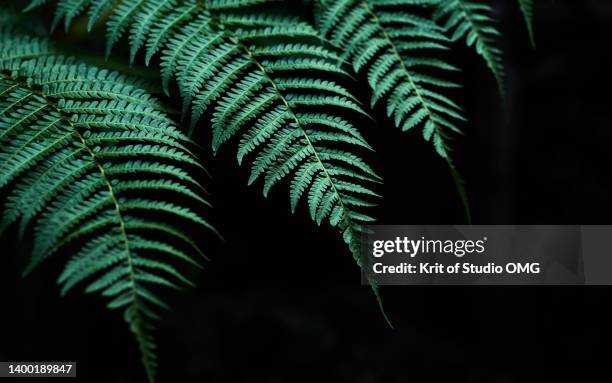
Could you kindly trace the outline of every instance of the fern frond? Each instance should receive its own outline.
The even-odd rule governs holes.
[[[177,288],[191,283],[180,270],[184,265],[199,265],[191,255],[203,253],[182,227],[192,225],[216,232],[197,212],[197,207],[209,205],[199,184],[190,174],[200,165],[189,149],[190,142],[159,109],[158,102],[135,86],[138,82],[120,74],[80,63],[73,59],[53,55],[54,50],[46,40],[0,32],[0,186],[7,194],[1,225],[2,230],[19,220],[21,236],[32,226],[34,234],[33,253],[26,273],[54,254],[64,250],[74,252],[59,279],[63,295],[79,283],[87,283],[86,292],[98,292],[109,299],[108,308],[121,309],[139,345],[150,382],[155,380],[156,357],[152,331],[160,309],[167,307],[155,291],[159,287]],[[76,2],[64,1],[63,6],[74,14]],[[195,211],[184,206],[196,206]]]
[[[308,24],[295,18],[260,12],[249,11],[249,7],[274,0],[144,0],[119,3],[113,12],[108,26],[115,33],[107,33],[112,44],[123,30],[130,29],[131,58],[135,56],[142,46],[146,46],[146,61],[160,51],[163,89],[169,94],[169,80],[175,78],[183,101],[184,114],[190,114],[193,129],[204,114],[210,114],[212,123],[212,145],[215,153],[225,141],[239,135],[238,160],[241,164],[247,156],[253,156],[250,184],[262,178],[264,194],[282,180],[289,179],[291,207],[294,211],[300,200],[306,199],[313,220],[320,223],[326,220],[339,229],[358,261],[361,225],[372,220],[362,209],[371,205],[368,199],[376,196],[370,183],[381,181],[354,151],[358,148],[370,148],[361,135],[342,115],[366,114],[351,93],[335,81],[335,77],[347,74],[339,65],[341,58],[332,50],[325,47],[317,31]]]
[[[404,131],[421,128],[425,139],[432,142],[438,154],[450,162],[447,140],[450,132],[460,132],[456,122],[464,119],[458,106],[441,93],[441,89],[458,86],[442,77],[444,72],[456,70],[453,66],[437,58],[430,53],[447,49],[444,31],[435,22],[418,16],[408,8],[402,7],[401,11],[396,10],[397,5],[410,5],[414,1],[358,0],[321,0],[318,4],[318,15],[317,26],[328,39],[346,53],[344,58],[350,62],[357,73],[364,73],[372,90],[371,103],[372,107],[384,99],[388,116],[393,118],[396,126]]]
[[[358,211],[372,203],[367,200],[377,195],[371,190],[371,182],[380,182],[372,169],[353,153],[355,146],[369,147],[353,126],[337,115],[337,111],[365,113],[348,91],[333,81],[303,76],[330,73],[344,73],[336,64],[337,57],[330,51],[317,44],[318,35],[309,25],[291,20],[270,19],[270,25],[263,25],[262,18],[254,17],[239,28],[223,34],[210,33],[207,40],[198,44],[200,61],[191,65],[191,52],[187,51],[176,69],[179,86],[186,89],[189,84],[197,83],[206,84],[209,75],[215,85],[214,89],[201,85],[202,94],[196,86],[193,104],[195,112],[199,108],[212,110],[213,148],[215,151],[226,141],[243,131],[237,151],[240,164],[249,153],[254,157],[249,184],[262,177],[264,196],[282,179],[289,178],[291,207],[293,212],[301,199],[306,198],[312,220],[320,224],[325,220],[339,229],[357,261],[362,224],[372,221],[370,216]],[[252,38],[269,35],[280,42],[258,45]],[[311,39],[310,43],[303,44],[293,43],[297,37]],[[197,75],[203,77],[188,78],[195,66]],[[329,114],[319,114],[316,110],[327,110]],[[232,70],[229,75],[223,67]]]
[[[524,17],[530,39],[531,44],[534,49],[536,45],[535,42],[535,37],[533,27],[534,6],[533,0],[518,0],[519,6]]]
[[[501,49],[497,47],[497,40],[501,34],[497,28],[496,23],[492,16],[493,10],[491,6],[487,3],[475,0],[444,0],[437,3],[434,17],[442,23],[454,42],[464,37],[468,46],[474,46],[478,54],[482,56],[496,79],[501,96],[504,96],[505,92],[504,83],[504,69]]]
[[[251,6],[276,1],[272,0],[184,0],[176,7],[163,7],[172,0],[146,0],[117,6],[107,26],[118,33],[109,33],[109,44],[114,42],[122,30],[130,28],[131,56],[135,57],[141,45],[148,47],[145,57],[147,63],[156,52],[160,51],[162,85],[165,92],[170,93],[169,81],[175,78],[182,99],[184,116],[190,114],[192,131],[204,114],[210,115],[212,123],[212,145],[215,153],[225,141],[239,135],[238,160],[241,164],[247,155],[253,158],[249,183],[262,179],[264,195],[282,180],[289,180],[291,208],[295,210],[300,200],[306,200],[312,219],[320,225],[324,220],[338,229],[359,265],[361,232],[364,224],[373,221],[368,212],[377,196],[371,189],[380,179],[355,151],[369,146],[343,115],[365,114],[358,102],[334,78],[348,75],[340,66],[342,58],[324,44],[318,32],[312,26],[295,18],[251,10]],[[373,289],[380,304],[377,287],[371,280]]]

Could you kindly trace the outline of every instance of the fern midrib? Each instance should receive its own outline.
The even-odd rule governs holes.
[[[12,76],[2,75],[7,79],[14,82],[17,86],[26,89],[30,92],[42,98],[46,101],[47,105],[58,112],[63,120],[67,123],[76,135],[83,147],[99,170],[102,180],[106,186],[118,217],[121,234],[124,244],[128,266],[131,289],[131,293],[133,297],[133,305],[138,313],[140,312],[140,307],[138,303],[138,296],[136,290],[136,281],[131,251],[125,223],[119,202],[117,198],[113,187],[106,174],[106,172],[95,154],[88,145],[86,140],[70,119],[66,117],[62,109],[52,100],[47,97],[44,93],[37,90],[28,84],[22,82]]]
[[[210,23],[215,22],[221,26],[224,34],[241,49],[245,52],[249,59],[258,69],[273,88],[277,97],[285,106],[292,119],[295,121],[296,125],[301,132],[313,154],[316,160],[319,164],[325,176],[328,180],[334,193],[337,197],[338,202],[343,210],[343,218],[348,227],[353,231],[352,223],[348,214],[350,210],[345,204],[343,200],[342,195],[337,188],[335,182],[329,173],[310,138],[290,104],[283,94],[274,80],[262,64],[258,60],[250,49],[240,41],[239,37],[230,32],[230,28],[226,25],[222,19],[218,17],[212,17]],[[207,10],[206,6],[202,3],[202,7]]]
[[[411,73],[406,66],[404,60],[397,49],[393,40],[386,30],[376,13],[372,10],[367,1],[361,1],[364,8],[371,16],[377,25],[379,30],[386,40],[388,40],[393,54],[399,62],[401,67],[415,92],[421,104],[426,111],[430,119],[437,125],[435,115],[428,106],[426,101],[422,95],[419,86],[414,81]]]

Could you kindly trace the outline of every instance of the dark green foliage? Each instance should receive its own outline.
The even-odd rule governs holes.
[[[67,31],[77,18],[86,16],[88,32],[98,25],[106,30],[106,57],[122,39],[129,47],[128,62],[159,63],[159,85],[167,96],[179,95],[187,133],[202,139],[216,152],[229,140],[237,145],[237,161],[250,167],[249,183],[261,182],[264,196],[278,183],[288,183],[291,211],[304,200],[313,221],[336,227],[359,265],[360,238],[366,224],[374,221],[379,178],[364,159],[372,150],[359,127],[370,118],[358,98],[350,92],[353,75],[367,79],[372,93],[361,97],[373,107],[381,103],[395,126],[405,131],[418,131],[450,165],[451,174],[467,207],[462,180],[451,162],[449,139],[459,132],[464,120],[461,108],[452,100],[448,89],[460,87],[452,79],[457,69],[452,64],[452,46],[459,39],[474,47],[491,69],[503,94],[503,62],[491,6],[475,0],[315,0],[315,26],[289,11],[296,3],[271,0],[33,0],[25,9],[32,11],[48,3],[56,6],[51,28],[62,26]],[[60,279],[63,293],[87,278],[90,292],[97,291],[111,298],[110,308],[121,308],[140,344],[149,379],[153,382],[156,363],[151,331],[159,307],[166,307],[151,286],[174,287],[191,283],[182,275],[180,262],[196,265],[201,252],[189,234],[213,228],[198,214],[199,206],[208,204],[195,177],[200,163],[190,151],[190,141],[163,112],[166,108],[142,90],[145,82],[59,56],[46,40],[19,35],[6,28],[0,30],[0,183],[7,195],[1,229],[19,220],[20,235],[34,227],[34,252],[29,270],[56,252],[72,251],[73,255]],[[532,37],[533,2],[518,0]],[[0,25],[23,24],[14,17],[0,16]]]
[[[104,2],[78,1],[59,1],[56,20],[64,17],[67,23],[88,5],[91,18],[100,13],[93,8],[102,6],[113,9],[107,23],[108,51],[125,31],[129,31],[131,61],[144,47],[146,63],[160,51],[162,84],[168,94],[170,78],[175,78],[183,101],[183,112],[190,115],[192,130],[205,112],[212,114],[212,147],[216,152],[222,144],[235,136],[239,137],[238,160],[241,164],[246,157],[252,158],[250,183],[262,178],[264,195],[282,179],[289,179],[291,209],[295,209],[301,198],[306,199],[312,219],[319,224],[325,220],[338,228],[357,261],[362,224],[373,220],[365,209],[374,206],[371,198],[377,196],[370,185],[381,180],[354,150],[358,147],[371,148],[345,116],[365,114],[354,97],[333,79],[346,73],[338,64],[340,57],[323,45],[316,29],[298,19],[268,13],[240,12],[236,9],[272,1],[258,0],[221,0],[201,1],[147,0],[122,2],[109,0]]]
[[[446,139],[450,132],[460,132],[456,122],[463,120],[460,108],[441,92],[445,89],[459,86],[443,77],[444,72],[457,69],[437,57],[437,53],[448,49],[448,41],[443,29],[433,21],[420,17],[404,8],[398,10],[397,5],[410,5],[408,1],[320,0],[317,25],[324,35],[344,53],[343,58],[349,61],[356,72],[364,72],[372,89],[371,105],[385,99],[387,115],[395,120],[395,125],[404,131],[422,128],[424,139],[432,142],[439,155],[450,161]]]
[[[469,220],[470,214],[464,185],[450,158],[448,140],[452,132],[460,133],[458,123],[464,121],[460,107],[445,94],[451,88],[460,86],[447,78],[449,73],[458,69],[446,61],[451,44],[462,38],[483,57],[496,79],[500,93],[504,95],[504,70],[501,50],[495,44],[500,35],[492,16],[492,7],[484,1],[462,0],[315,0],[315,16],[317,27],[326,38],[342,52],[342,58],[352,65],[355,72],[364,74],[372,90],[371,107],[380,101],[385,101],[387,115],[394,120],[396,126],[404,131],[421,128],[425,140],[432,142],[437,153],[449,163],[456,187],[464,205]],[[533,5],[529,0],[518,0],[528,24],[529,32],[533,42],[533,33],[531,25]]]
[[[20,220],[20,236],[31,226],[34,230],[33,252],[27,272],[58,252],[73,253],[59,279],[63,294],[84,281],[88,293],[98,292],[109,299],[108,308],[123,310],[125,318],[138,341],[149,378],[153,382],[156,363],[152,331],[160,308],[168,308],[155,291],[159,287],[178,288],[182,285],[192,285],[179,269],[184,266],[199,266],[199,260],[193,256],[202,253],[181,227],[196,225],[206,230],[215,230],[189,206],[208,205],[201,187],[191,174],[200,166],[188,147],[191,143],[160,110],[159,102],[140,89],[140,81],[54,54],[54,48],[45,40],[5,31],[0,32],[0,187],[8,190],[0,229]],[[170,200],[158,196],[161,190],[176,197]]]

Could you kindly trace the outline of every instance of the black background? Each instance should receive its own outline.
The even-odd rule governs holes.
[[[258,186],[246,188],[247,171],[236,166],[234,152],[228,146],[210,165],[215,219],[227,242],[211,241],[207,248],[212,260],[197,278],[199,287],[174,296],[173,311],[168,313],[159,331],[160,382],[299,382],[322,381],[349,382],[543,382],[558,380],[589,381],[587,375],[604,368],[611,322],[608,308],[611,296],[609,287],[389,287],[382,290],[395,330],[386,327],[369,288],[360,286],[359,271],[334,231],[312,224],[303,210],[291,217],[286,190],[281,187],[264,200]],[[609,224],[610,192],[608,149],[612,126],[610,88],[612,3],[605,0],[537,0],[535,24],[537,49],[531,50],[521,15],[513,1],[495,1],[504,37],[501,44],[505,54],[508,95],[506,107],[501,106],[495,83],[479,57],[458,46],[455,61],[465,69],[460,79],[466,86],[458,96],[470,121],[464,127],[466,135],[454,141],[456,163],[467,182],[474,224]],[[74,293],[61,300],[54,281],[64,259],[52,261],[24,280],[20,277],[29,245],[15,243],[10,232],[0,268],[0,360],[67,360],[79,362],[79,382],[145,382],[136,347],[119,313],[106,311],[101,298]],[[445,166],[417,134],[402,134],[389,126],[370,126],[364,133],[378,151],[370,160],[385,180],[378,222],[386,224],[465,224],[465,217]],[[377,121],[385,121],[378,110]]]

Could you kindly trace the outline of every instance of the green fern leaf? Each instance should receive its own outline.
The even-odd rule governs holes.
[[[431,53],[447,49],[447,40],[442,29],[432,21],[418,16],[407,7],[403,7],[401,12],[396,10],[397,5],[413,5],[414,1],[401,1],[323,0],[318,3],[317,18],[317,26],[328,39],[346,53],[344,58],[350,62],[357,73],[364,73],[372,89],[371,105],[375,105],[385,99],[387,115],[394,119],[396,126],[404,131],[421,128],[425,139],[432,142],[438,154],[450,162],[446,140],[450,131],[459,132],[457,121],[465,120],[461,114],[461,109],[452,101],[441,94],[441,89],[458,86],[438,75],[456,69],[447,63],[432,56]]]
[[[434,17],[439,21],[444,23],[444,28],[451,34],[451,38],[454,42],[464,37],[468,46],[474,46],[478,54],[482,56],[496,79],[501,96],[505,96],[504,83],[504,70],[502,52],[496,45],[496,41],[500,35],[492,15],[493,11],[491,6],[483,2],[471,0],[444,0],[436,4],[436,10]]]
[[[0,185],[7,193],[0,230],[20,220],[20,235],[32,226],[34,233],[33,253],[26,273],[49,257],[65,249],[76,249],[58,280],[64,294],[78,284],[88,281],[86,292],[99,292],[109,299],[108,308],[121,309],[138,342],[149,380],[155,381],[156,356],[153,336],[154,322],[165,305],[156,292],[158,287],[178,288],[182,285],[193,285],[180,270],[184,265],[200,265],[190,254],[203,254],[183,228],[190,224],[216,233],[209,223],[199,215],[197,206],[209,206],[201,187],[191,174],[200,165],[189,149],[190,142],[159,109],[157,101],[135,86],[139,82],[117,73],[82,64],[72,59],[53,55],[54,50],[45,40],[0,31]],[[76,13],[75,2],[63,2],[65,9]],[[195,210],[185,207],[183,203],[195,206]]]
[[[535,37],[533,27],[533,23],[534,7],[533,0],[518,0],[521,11],[524,17],[525,21],[528,31],[530,39],[531,44],[535,49]]]
[[[339,115],[367,115],[352,95],[332,79],[349,74],[339,66],[342,58],[326,45],[313,27],[297,19],[249,9],[255,5],[269,3],[275,0],[190,0],[181,2],[179,7],[167,6],[172,0],[143,0],[119,5],[110,17],[109,26],[115,33],[109,33],[109,44],[114,43],[123,30],[129,27],[133,58],[145,40],[147,63],[156,52],[160,51],[162,85],[165,93],[170,94],[170,79],[175,78],[183,103],[183,114],[191,116],[191,133],[206,113],[212,122],[212,145],[215,152],[228,140],[239,136],[238,159],[241,164],[247,156],[253,158],[249,183],[262,179],[264,196],[282,180],[289,180],[291,205],[294,210],[300,201],[306,199],[313,220],[320,224],[325,220],[338,229],[359,265],[360,237],[364,224],[372,221],[365,209],[372,205],[371,199],[376,196],[371,187],[381,179],[354,152],[359,148],[370,148],[353,126]]]
[[[360,224],[369,221],[366,214],[353,213],[353,208],[357,209],[371,205],[364,199],[374,194],[366,183],[379,180],[372,170],[349,150],[358,147],[370,148],[353,126],[335,114],[339,111],[365,114],[356,99],[343,87],[332,80],[335,76],[347,74],[338,64],[341,59],[335,52],[325,47],[316,31],[309,25],[294,18],[259,12],[248,12],[249,7],[274,0],[215,0],[178,2],[171,0],[144,0],[133,2],[120,2],[109,19],[109,44],[114,43],[123,30],[130,28],[131,58],[143,45],[147,47],[146,62],[157,52],[161,52],[162,81],[165,92],[169,93],[169,80],[175,77],[183,102],[183,114],[190,114],[193,128],[205,113],[211,113],[212,129],[212,143],[214,151],[231,138],[241,135],[237,156],[241,163],[248,154],[254,157],[249,183],[263,177],[265,194],[280,181],[286,178],[291,180],[290,197],[293,209],[303,195],[313,190],[313,185],[323,185],[319,192],[308,199],[315,221],[320,222],[327,217],[343,234],[357,258]],[[318,201],[326,201],[326,206],[320,206]]]

